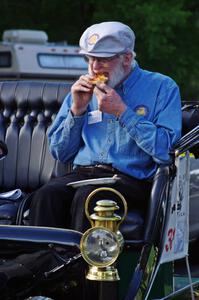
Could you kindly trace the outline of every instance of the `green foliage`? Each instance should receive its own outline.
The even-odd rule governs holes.
[[[199,49],[199,0],[193,0],[113,0],[87,0],[89,1],[77,0],[72,1],[66,0],[1,0],[1,10],[0,31],[11,28],[20,28],[39,29],[44,30],[48,33],[50,41],[67,41],[70,43],[78,43],[80,35],[87,26],[97,22],[115,20],[123,22],[129,25],[136,32],[136,46],[137,60],[142,67],[167,74],[176,80],[181,89],[183,99],[199,99],[199,61],[198,57]]]

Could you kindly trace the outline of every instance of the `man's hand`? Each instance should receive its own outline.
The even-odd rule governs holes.
[[[94,88],[94,92],[97,98],[98,102],[98,107],[100,111],[115,115],[117,117],[118,117],[126,110],[126,106],[117,92],[106,84],[96,84],[96,87]]]
[[[73,102],[71,109],[72,113],[77,116],[80,115],[84,114],[90,101],[93,93],[93,89],[94,87],[90,82],[89,84],[89,79],[92,77],[88,75],[83,75],[72,85],[71,90],[71,91]]]

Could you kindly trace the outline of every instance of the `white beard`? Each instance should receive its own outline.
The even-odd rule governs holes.
[[[121,62],[117,64],[115,68],[114,68],[110,74],[109,81],[108,79],[108,84],[111,88],[115,88],[125,77],[125,73],[123,67],[122,60],[119,61]]]

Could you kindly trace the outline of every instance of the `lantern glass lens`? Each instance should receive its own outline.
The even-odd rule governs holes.
[[[117,258],[119,254],[119,245],[116,234],[110,230],[103,228],[99,227],[95,227],[90,229],[83,235],[81,243],[81,247],[82,255],[87,262],[92,265],[99,266],[107,266],[112,264]]]

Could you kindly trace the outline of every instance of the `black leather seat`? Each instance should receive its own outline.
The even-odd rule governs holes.
[[[0,139],[6,142],[8,149],[8,156],[2,161],[0,161],[0,187],[2,191],[19,188],[28,193],[33,191],[49,180],[53,176],[61,175],[66,172],[69,167],[55,161],[49,152],[47,140],[47,132],[66,95],[70,91],[70,86],[63,83],[20,81],[8,81],[6,82],[0,82]],[[144,220],[142,212],[129,212],[126,222],[122,225],[123,227],[122,231],[124,232],[127,239],[139,239],[143,236],[144,228]],[[18,208],[18,203],[1,202],[0,211],[0,224],[15,224],[16,218],[16,212]]]
[[[8,149],[8,156],[2,161],[0,161],[0,188],[3,190],[8,190],[16,188],[20,188],[28,192],[32,191],[48,181],[53,174],[53,170],[58,170],[57,175],[61,172],[62,166],[55,161],[49,153],[46,136],[48,129],[52,122],[59,108],[70,88],[69,85],[62,83],[54,83],[23,81],[10,81],[8,82],[0,82],[0,139],[6,142]]]
[[[29,193],[38,188],[46,182],[53,176],[63,175],[70,167],[54,160],[49,151],[47,140],[47,133],[50,126],[66,95],[70,89],[70,85],[62,83],[19,81],[2,81],[0,84],[0,140],[5,141],[8,149],[8,154],[5,159],[0,161],[0,191],[6,191],[19,188],[25,193]],[[0,201],[0,224],[15,224],[19,202],[15,201]]]
[[[13,81],[0,82],[0,139],[6,142],[8,149],[8,154],[6,158],[0,162],[0,188],[4,191],[19,188],[28,193],[38,188],[46,182],[53,176],[61,175],[65,173],[69,170],[70,166],[66,166],[54,160],[49,152],[47,140],[47,132],[53,120],[70,88],[69,84],[49,82]],[[151,224],[155,224],[155,218],[156,212],[160,210],[161,203],[166,194],[169,180],[169,166],[160,166],[154,179],[150,201],[149,209],[145,222],[142,212],[129,212],[127,217],[121,228],[127,240],[149,240],[153,234]],[[5,207],[0,207],[0,223],[15,224],[16,207],[9,208],[7,202]]]
[[[183,120],[183,128],[182,135],[184,135],[190,131],[199,124],[199,101],[189,101],[191,102],[182,103],[184,104],[182,108]],[[197,160],[199,157],[199,144],[197,143],[196,145],[191,148],[190,152],[192,152]]]

